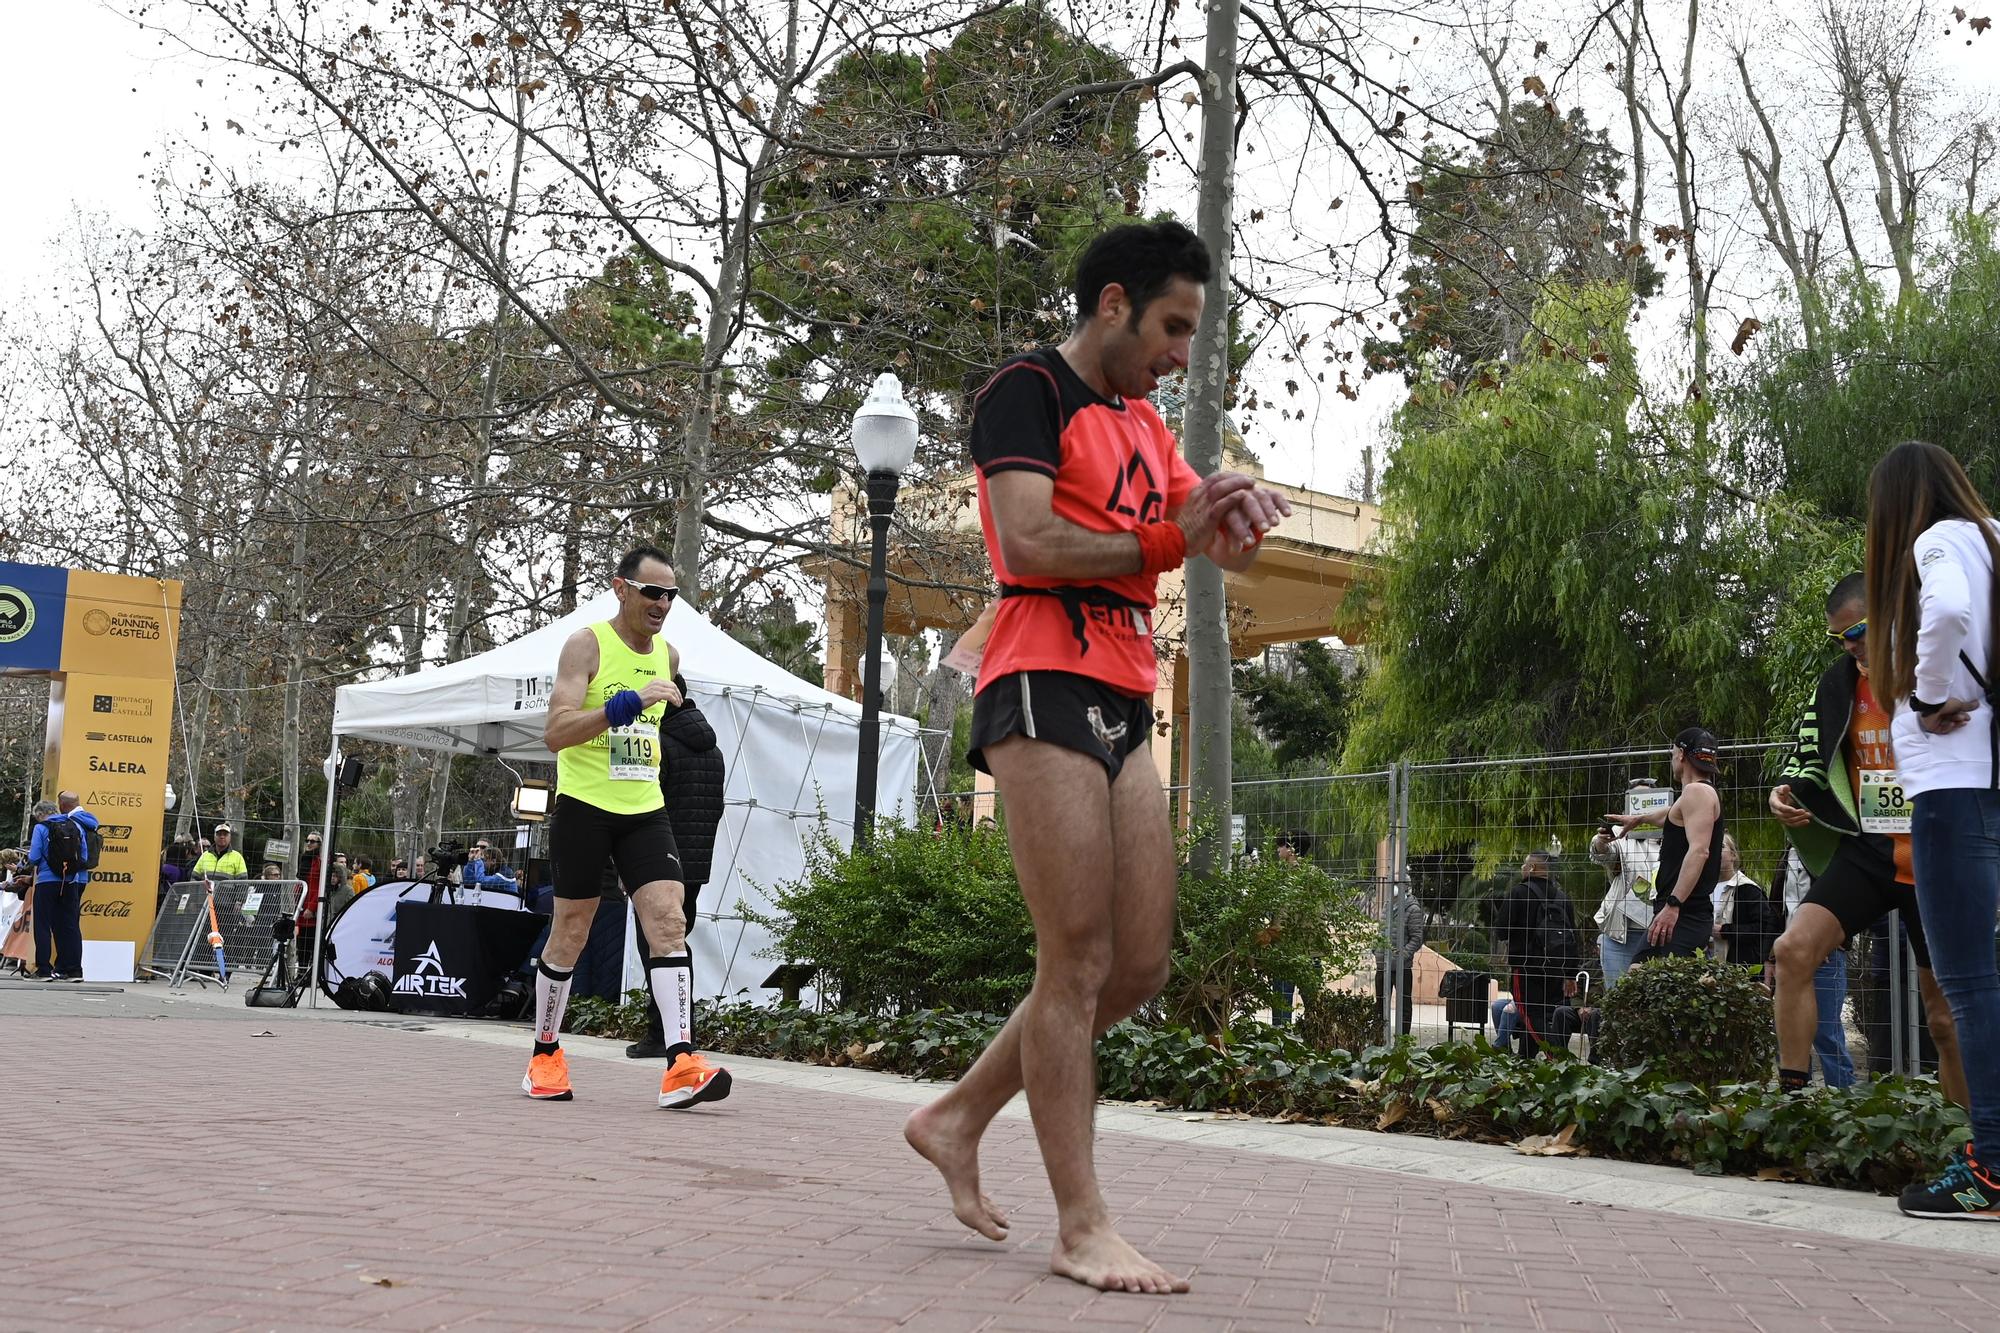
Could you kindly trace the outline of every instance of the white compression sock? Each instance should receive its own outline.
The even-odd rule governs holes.
[[[670,1057],[692,1047],[692,966],[690,954],[684,949],[676,953],[647,959],[647,975],[654,999],[662,1018],[665,1039]]]
[[[536,968],[534,1009],[537,1024],[536,1039],[538,1043],[554,1044],[558,1042],[573,977],[573,969],[557,969],[545,961],[539,961]]]

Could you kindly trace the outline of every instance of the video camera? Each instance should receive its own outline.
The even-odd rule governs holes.
[[[427,856],[433,878],[442,879],[466,864],[469,854],[464,845],[452,842],[428,849]]]

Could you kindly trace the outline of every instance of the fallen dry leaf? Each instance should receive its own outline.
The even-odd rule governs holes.
[[[1513,1144],[1514,1150],[1525,1155],[1552,1156],[1578,1154],[1581,1150],[1573,1143],[1579,1127],[1573,1122],[1555,1135],[1531,1135]]]
[[[1558,1142],[1558,1137],[1554,1135],[1533,1135],[1516,1142],[1512,1146],[1516,1152],[1524,1155],[1545,1156],[1573,1155],[1578,1151],[1574,1146]]]

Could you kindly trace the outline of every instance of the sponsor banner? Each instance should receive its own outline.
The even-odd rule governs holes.
[[[62,608],[63,623],[60,667],[64,672],[172,680],[181,591],[178,582],[73,570],[68,573],[67,596]]]
[[[0,673],[35,673],[59,670],[64,630],[64,608],[70,571],[61,568],[0,561]]]
[[[550,695],[553,689],[554,677],[552,673],[529,677],[516,677],[513,682],[513,711],[534,714],[546,712]]]
[[[396,977],[393,992],[399,995],[411,995],[426,998],[465,1000],[467,978],[447,974],[446,966],[441,957],[439,942],[434,938],[427,947],[411,959],[409,969]]]
[[[342,980],[375,971],[387,979],[397,978],[396,939],[399,910],[407,903],[428,905],[434,891],[429,884],[406,881],[388,882],[351,899],[327,925],[324,957],[320,980],[323,991],[331,996]],[[421,968],[424,980],[409,987],[395,986],[396,991],[413,995],[439,995],[437,978],[463,982],[465,970],[440,964],[439,969]],[[484,896],[485,910],[526,911],[519,899],[497,893]],[[415,976],[420,969],[409,968],[404,972]],[[312,943],[305,944],[309,956]],[[434,943],[434,936],[424,942]]]
[[[127,940],[143,946],[154,915],[165,807],[164,798],[171,731],[173,681],[69,672],[51,686],[51,732],[56,740],[52,790],[74,790],[85,808],[98,818],[103,836],[102,856],[85,894],[82,923],[86,940]]]

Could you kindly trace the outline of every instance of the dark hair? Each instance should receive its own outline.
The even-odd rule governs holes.
[[[1121,285],[1132,305],[1132,320],[1135,324],[1148,304],[1165,290],[1176,276],[1204,285],[1211,278],[1212,264],[1207,247],[1195,234],[1178,222],[1165,221],[1151,224],[1129,224],[1112,229],[1093,240],[1077,263],[1073,285],[1079,326],[1094,316],[1103,288],[1114,283]]]
[[[643,562],[649,559],[656,560],[671,567],[671,560],[665,552],[654,546],[642,545],[630,549],[620,557],[615,570],[617,576],[623,578],[631,578]]]
[[[1830,616],[1845,607],[1855,603],[1865,603],[1866,589],[1865,575],[1858,571],[1846,576],[1836,583],[1828,595],[1825,608],[1826,614]]]
[[[1990,512],[1956,459],[1942,447],[1919,440],[1897,444],[1878,463],[1869,481],[1865,569],[1868,575],[1869,669],[1877,699],[1901,699],[1912,693],[1919,622],[1918,605],[1919,577],[1913,550],[1917,538],[1940,521],[1955,519],[1973,523],[1983,538],[1995,571],[2000,571],[2000,543],[1993,535]],[[1995,578],[1991,591],[1996,611],[2000,611],[2000,578]]]

